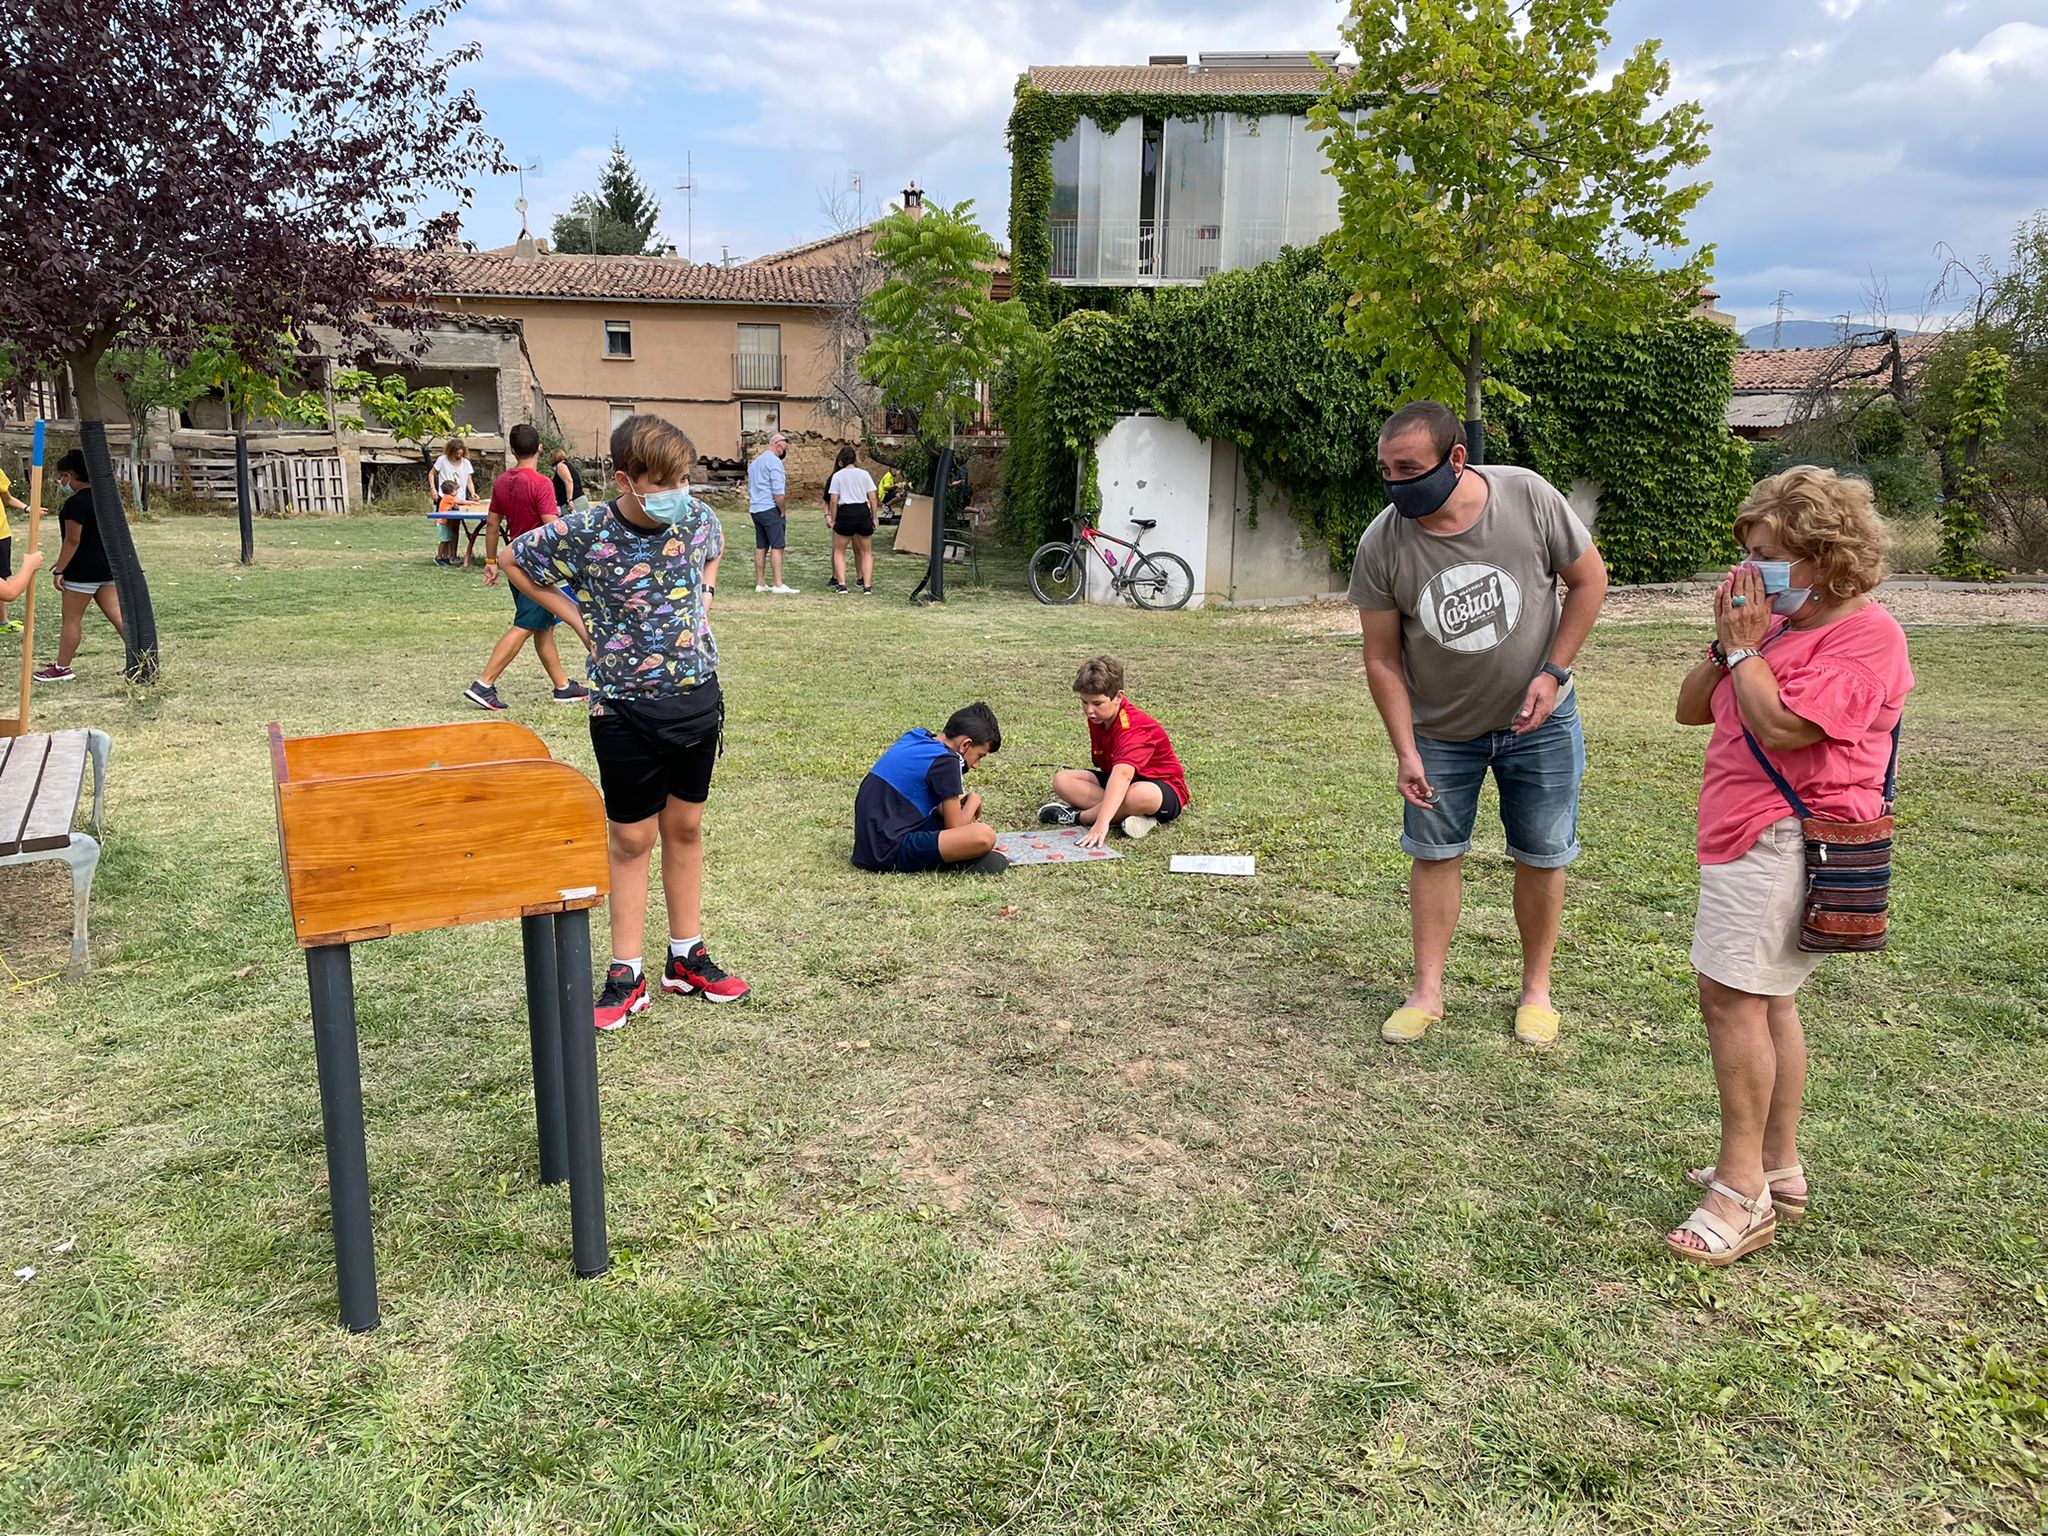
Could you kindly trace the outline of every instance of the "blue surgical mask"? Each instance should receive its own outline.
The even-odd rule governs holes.
[[[1417,519],[1432,515],[1442,508],[1458,483],[1461,472],[1452,466],[1450,456],[1446,454],[1443,460],[1426,473],[1404,480],[1388,480],[1384,482],[1390,499],[1397,512],[1404,518]]]
[[[1800,612],[1811,600],[1811,589],[1807,587],[1793,588],[1790,584],[1790,574],[1794,561],[1750,560],[1749,565],[1758,571],[1766,593],[1772,600],[1772,611],[1779,616],[1791,617]]]
[[[646,516],[662,524],[673,526],[683,520],[689,513],[692,499],[688,487],[640,494],[641,507]]]

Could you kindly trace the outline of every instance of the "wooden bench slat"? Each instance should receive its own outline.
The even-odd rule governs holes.
[[[42,770],[41,779],[21,835],[20,848],[24,852],[63,847],[72,837],[88,753],[88,734],[83,728],[50,734],[48,752]]]
[[[41,734],[13,738],[4,761],[0,766],[0,856],[25,851],[22,845],[22,833],[35,799],[44,761],[48,754],[50,738]]]

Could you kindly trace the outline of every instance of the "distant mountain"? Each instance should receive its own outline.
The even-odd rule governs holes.
[[[1780,338],[1774,342],[1774,325],[1769,323],[1754,327],[1742,335],[1742,343],[1745,348],[1766,350],[1800,348],[1827,348],[1839,345],[1842,333],[1839,323],[1832,321],[1788,320],[1783,323]],[[1902,328],[1899,333],[1902,339],[1919,333]],[[1866,331],[1867,327],[1854,327],[1857,332]]]

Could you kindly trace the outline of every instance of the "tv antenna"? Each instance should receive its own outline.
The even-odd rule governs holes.
[[[686,201],[686,259],[694,261],[694,198],[695,188],[692,153],[686,150],[686,178],[675,185],[675,189],[684,194]]]
[[[515,207],[521,218],[520,238],[524,239],[529,237],[527,222],[528,203],[524,181],[525,175],[529,170],[538,177],[541,173],[541,161],[537,159],[529,164],[524,164],[517,167],[519,178],[519,194],[515,202]]]

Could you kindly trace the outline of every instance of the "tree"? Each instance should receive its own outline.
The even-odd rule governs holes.
[[[1955,580],[1992,581],[2003,579],[2005,572],[1983,556],[1979,548],[1988,525],[1982,507],[1992,485],[1984,460],[1987,451],[2004,434],[2009,412],[2007,393],[2012,367],[2003,353],[1986,347],[1969,354],[1963,379],[1956,390],[1947,443],[1952,489],[1942,506],[1942,549],[1935,567],[1937,573]]]
[[[423,464],[431,468],[433,458],[432,443],[470,430],[465,426],[458,430],[453,413],[460,402],[454,389],[442,385],[413,389],[402,376],[393,374],[380,378],[367,370],[355,369],[339,372],[331,383],[335,398],[354,407],[336,422],[340,429],[363,432],[370,418],[389,431],[396,440],[413,444],[421,452]]]
[[[826,295],[817,359],[822,384],[820,409],[858,425],[862,438],[869,438],[867,427],[880,405],[879,391],[861,375],[861,362],[872,336],[865,305],[883,281],[884,266],[873,250],[867,208],[858,189],[834,187],[820,192],[820,206],[836,244],[822,270]]]
[[[570,212],[555,218],[552,235],[556,251],[611,255],[645,254],[659,215],[659,206],[627,155],[616,133],[596,194],[580,194],[572,203]]]
[[[992,269],[1001,254],[994,240],[978,226],[970,199],[952,207],[927,200],[917,216],[899,208],[876,225],[875,252],[884,264],[885,278],[863,305],[872,333],[860,364],[861,376],[879,387],[885,401],[917,414],[919,439],[940,451],[938,488],[949,483],[953,444],[959,428],[980,410],[980,384],[1035,336],[1022,303],[1014,299],[998,305],[991,297]],[[935,488],[931,588],[935,601],[942,593],[944,493]]]
[[[431,205],[467,206],[473,176],[509,169],[470,92],[452,90],[454,68],[478,56],[474,44],[444,52],[437,42],[461,0],[305,0],[283,7],[266,0],[13,0],[0,34],[0,202],[20,215],[0,221],[0,328],[24,366],[45,372],[69,362],[84,419],[118,418],[123,401],[100,377],[99,361],[110,349],[160,350],[182,364],[212,331],[223,331],[253,367],[273,371],[270,350],[285,329],[323,324],[367,345],[377,324],[418,333],[440,273],[437,252],[394,263],[390,248],[409,234],[448,229],[418,216]]]
[[[1600,86],[1608,0],[1354,0],[1344,37],[1360,61],[1350,72],[1335,73],[1310,120],[1325,132],[1332,173],[1340,184],[1340,229],[1330,240],[1331,264],[1351,288],[1343,313],[1346,344],[1386,383],[1463,405],[1475,460],[1484,456],[1480,424],[1486,393],[1520,404],[1520,394],[1498,377],[1502,361],[1515,353],[1567,345],[1580,327],[1625,328],[1689,308],[1710,267],[1711,246],[1661,269],[1656,257],[1683,244],[1685,219],[1708,189],[1707,183],[1671,186],[1673,177],[1705,159],[1705,123],[1695,102],[1652,113],[1671,81],[1655,41],[1643,42]]]

